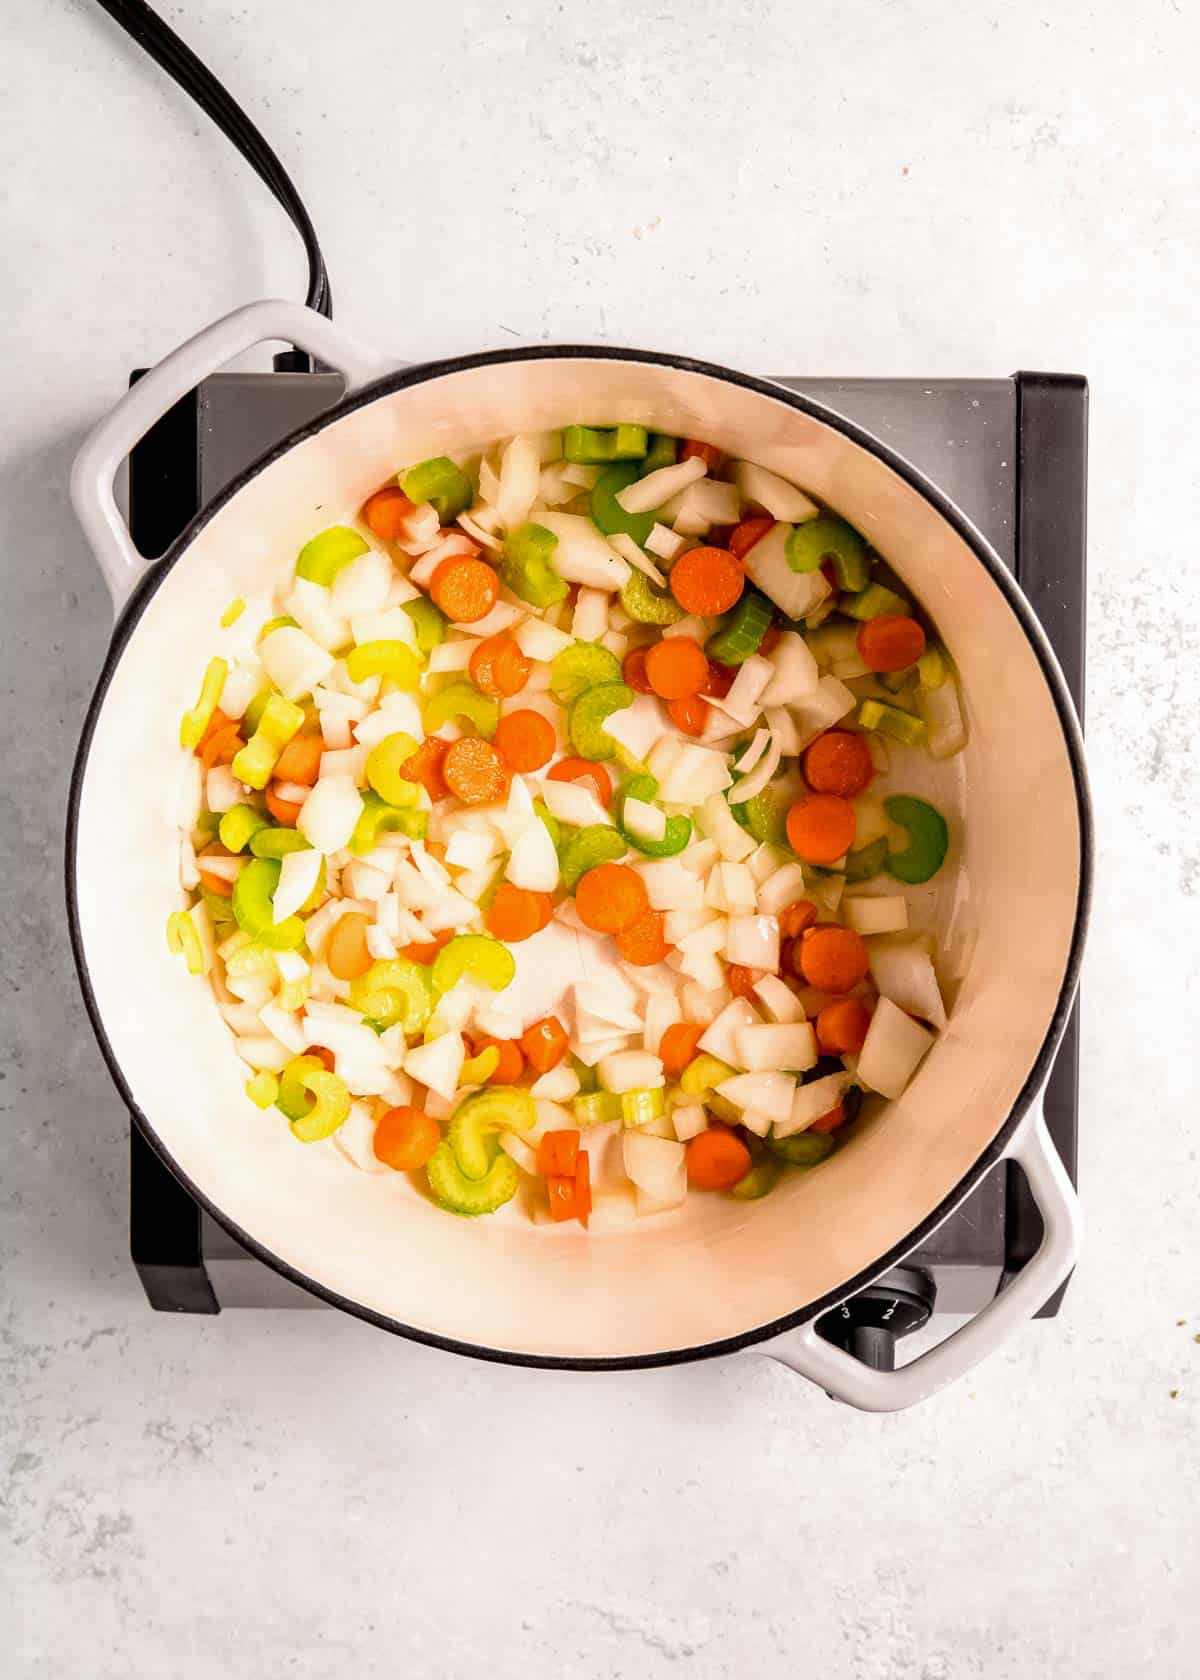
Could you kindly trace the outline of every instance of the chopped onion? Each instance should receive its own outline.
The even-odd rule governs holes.
[[[673,763],[680,739],[677,735],[664,733],[669,727],[659,700],[650,695],[638,695],[629,706],[610,714],[604,721],[605,732],[635,758],[647,760],[652,774],[660,780],[665,779],[668,757]],[[655,760],[655,746],[660,748]],[[655,770],[652,758],[660,767]]]
[[[497,512],[504,527],[508,530],[515,529],[527,520],[538,491],[540,470],[539,451],[534,438],[518,435],[511,440],[502,453],[498,488],[495,500]]]
[[[580,1083],[578,1076],[570,1064],[565,1062],[538,1077],[530,1087],[530,1094],[536,1099],[564,1102],[579,1093]]]
[[[334,652],[348,641],[348,621],[332,609],[329,589],[308,579],[297,577],[290,593],[283,602],[282,611],[295,619],[303,631],[327,651]]]
[[[734,770],[743,775],[749,773],[761,759],[770,742],[770,733],[768,728],[759,728],[742,754],[734,763]]]
[[[636,838],[652,842],[662,841],[666,833],[667,819],[666,814],[660,807],[634,797],[626,797],[622,812],[622,820],[625,830]]]
[[[668,772],[660,779],[659,796],[665,804],[689,807],[702,804],[712,795],[719,795],[732,783],[727,754],[694,742],[682,744]]]
[[[608,620],[609,595],[604,591],[582,586],[578,592],[573,614],[571,632],[575,639],[585,641],[598,641],[606,631]]]
[[[799,737],[799,751],[803,750],[817,737],[835,724],[855,707],[855,695],[837,678],[827,674],[821,678],[815,690],[794,707],[793,714]]]
[[[354,737],[362,746],[371,749],[393,734],[406,733],[420,740],[424,733],[419,704],[413,694],[395,693],[385,696],[380,708],[354,725]]]
[[[205,780],[205,795],[208,807],[214,813],[222,814],[242,800],[242,785],[227,765],[217,765],[208,771]]]
[[[545,825],[535,818],[534,822],[513,841],[505,873],[514,886],[537,892],[553,892],[558,883],[559,869],[557,854],[553,842]]]
[[[258,1036],[237,1036],[234,1040],[235,1051],[244,1062],[255,1070],[280,1072],[292,1058],[293,1052],[286,1046],[272,1036],[264,1035]]]
[[[275,795],[286,803],[302,806],[307,799],[311,791],[310,787],[306,784],[275,780],[272,785]]]
[[[401,520],[399,536],[395,539],[398,547],[410,555],[420,555],[437,541],[440,528],[440,518],[435,508],[430,503],[419,503]]]
[[[708,1027],[732,1001],[732,995],[724,981],[721,987],[714,990],[702,987],[697,983],[689,982],[680,989],[680,1000],[685,1020],[691,1024]]]
[[[391,884],[390,875],[362,860],[355,860],[346,867],[343,877],[344,883],[355,898],[367,903],[378,902],[387,894]]]
[[[636,1089],[661,1089],[665,1083],[663,1064],[657,1056],[637,1051],[623,1051],[603,1057],[597,1065],[597,1072],[602,1088],[618,1095]]]
[[[758,889],[758,907],[760,914],[778,917],[786,907],[804,895],[806,888],[804,870],[799,862],[783,864]]]
[[[682,952],[706,955],[714,955],[722,950],[726,939],[726,919],[720,915],[684,936],[679,942],[679,948]]]
[[[777,770],[782,756],[778,739],[772,732],[767,756],[748,774],[740,778],[728,791],[727,800],[729,804],[743,803],[755,797],[765,789]]]
[[[281,860],[279,877],[272,902],[273,920],[276,926],[299,910],[315,891],[324,859],[320,851],[311,848],[286,854]]]
[[[496,603],[484,617],[474,621],[459,623],[457,627],[470,636],[484,638],[510,631],[524,615],[524,609],[510,602],[501,600]]]
[[[650,1195],[658,1206],[665,1208],[682,1204],[686,1196],[686,1158],[683,1144],[666,1139],[649,1136],[635,1130],[626,1132],[622,1139],[623,1161],[626,1173],[633,1184]]]
[[[752,582],[778,606],[787,618],[801,619],[831,593],[831,587],[822,572],[797,573],[792,570],[786,558],[786,543],[792,527],[778,522],[754,544],[744,557],[745,572]]]
[[[876,896],[860,895],[843,898],[841,905],[842,915],[847,926],[862,935],[867,936],[904,931],[908,926],[907,903],[902,895],[882,895]]]
[[[734,482],[744,501],[762,510],[776,520],[797,523],[815,517],[819,511],[817,504],[791,483],[762,467],[747,461],[739,461],[734,465],[733,476]]]
[[[787,1122],[791,1112],[797,1082],[787,1074],[776,1071],[758,1071],[735,1076],[721,1082],[716,1088],[717,1093],[740,1109],[770,1116],[772,1122]],[[793,1029],[763,1028],[764,1031],[788,1031]]]
[[[499,1136],[499,1146],[526,1175],[533,1177],[538,1174],[536,1150],[516,1134],[510,1131],[502,1131]]]
[[[703,886],[699,879],[683,865],[678,856],[643,862],[634,866],[641,875],[646,887],[651,908],[662,911],[701,908],[703,901]]]
[[[851,1082],[849,1072],[841,1071],[796,1087],[789,1115],[775,1122],[774,1132],[777,1137],[787,1137],[804,1130],[833,1110],[842,1099]]]
[[[405,1059],[405,1071],[410,1077],[423,1083],[447,1101],[453,1100],[466,1053],[461,1033],[451,1030],[428,1042],[409,1050]]]
[[[390,558],[385,554],[373,549],[357,557],[341,568],[329,590],[329,600],[333,613],[344,619],[351,619],[358,615],[379,613],[388,605],[393,568]]]
[[[639,1212],[637,1197],[639,1193],[631,1186],[615,1186],[598,1191],[594,1196],[589,1222],[589,1232],[607,1232],[628,1231],[636,1222]]]
[[[365,941],[368,952],[375,960],[394,960],[398,955],[398,949],[394,941],[382,927],[375,923],[368,926],[365,933]]]
[[[664,923],[664,934],[670,944],[677,945],[686,936],[716,919],[717,909],[703,907],[696,909],[689,909],[666,912]]]
[[[784,706],[798,703],[817,689],[820,675],[815,659],[801,636],[795,632],[784,632],[768,658],[774,672],[761,696],[762,706]]]
[[[478,643],[464,636],[461,640],[445,641],[432,649],[428,657],[428,672],[439,673],[467,670],[471,657]]]
[[[452,834],[446,847],[445,856],[446,863],[452,866],[470,870],[479,868],[493,858],[498,850],[498,842],[492,832],[461,828]]]
[[[818,1058],[818,1048],[813,1028],[807,1021],[746,1026],[737,1030],[736,1039],[739,1051],[738,1064],[752,1071],[784,1069],[793,1072],[802,1072],[814,1066]]]
[[[934,1034],[915,1021],[887,997],[881,997],[874,1012],[858,1062],[857,1075],[862,1083],[888,1098],[897,1099],[903,1092],[921,1060],[935,1041]]]
[[[543,797],[550,812],[558,821],[574,826],[583,827],[598,824],[613,826],[613,819],[606,807],[602,805],[591,788],[581,783],[570,783],[546,780],[543,791]]]
[[[706,875],[721,856],[715,841],[708,839],[694,839],[682,855],[685,866],[698,875]]]
[[[388,1172],[388,1166],[375,1155],[373,1144],[376,1123],[369,1102],[355,1101],[351,1105],[347,1118],[332,1136],[334,1145],[350,1164],[365,1172]]]
[[[685,544],[685,538],[664,524],[655,523],[646,541],[645,548],[658,558],[669,562],[676,559]]]
[[[660,569],[652,562],[628,533],[615,533],[608,538],[614,550],[636,570],[641,572],[660,588],[665,588],[667,581]]]
[[[479,548],[470,536],[461,531],[448,531],[432,545],[410,569],[409,576],[412,583],[423,589],[427,588],[434,573],[443,560],[461,556],[471,558],[478,556]],[[499,547],[499,539],[489,539],[494,547]]]
[[[734,819],[722,794],[716,792],[704,801],[698,814],[698,821],[704,833],[716,843],[722,857],[728,861],[739,861],[748,857],[756,848],[756,842]]]
[[[721,884],[727,910],[737,914],[754,914],[757,908],[757,885],[749,867],[739,862],[723,862],[718,866]]]
[[[743,725],[750,726],[761,711],[761,697],[772,677],[773,669],[769,661],[758,655],[750,655],[739,667],[734,681],[727,694],[721,698],[714,698],[711,703]]]
[[[736,485],[706,478],[687,486],[681,495],[672,521],[676,532],[681,535],[698,536],[706,534],[713,525],[724,526],[737,524],[740,516],[740,498]]]
[[[682,1021],[682,1011],[678,997],[673,994],[658,993],[646,998],[644,1007],[643,1047],[647,1053],[658,1056],[663,1035],[668,1027]]]
[[[689,615],[673,624],[664,627],[662,632],[663,640],[678,637],[686,637],[696,641],[703,645],[709,633],[708,627],[703,619],[692,615]]]
[[[743,998],[734,998],[715,1018],[709,1025],[699,1041],[699,1048],[731,1065],[737,1065],[738,1050],[736,1036],[739,1028],[759,1024],[760,1018],[750,1004]]]
[[[257,658],[251,663],[236,663],[229,672],[221,691],[220,708],[225,715],[232,720],[240,719],[249,705],[263,685],[263,672]]]
[[[804,1021],[805,1013],[800,1001],[783,980],[776,975],[766,974],[757,981],[753,988],[756,997],[772,1021],[781,1024],[792,1024]]]
[[[611,592],[617,590],[627,581],[630,572],[629,563],[613,552],[608,542],[590,518],[557,512],[548,512],[538,516],[537,522],[559,539],[552,558],[559,574],[567,581]]]
[[[615,494],[620,507],[628,514],[645,513],[657,509],[695,481],[706,476],[708,467],[702,458],[692,457],[687,460],[658,469],[637,480]]]
[[[365,778],[368,750],[365,745],[359,744],[342,749],[325,750],[321,756],[318,772],[318,781],[333,776],[344,776],[356,785],[361,785]],[[277,788],[281,797],[286,799],[290,797]]]
[[[356,615],[350,619],[350,628],[354,642],[359,645],[369,642],[383,640],[403,642],[416,650],[417,644],[415,626],[412,618],[400,607],[390,607],[385,609]]]
[[[362,799],[353,781],[347,776],[332,776],[319,779],[299,813],[296,825],[300,833],[320,852],[328,854],[347,846],[363,809]]]
[[[572,637],[535,616],[525,619],[513,633],[516,641],[522,652],[531,660],[548,663],[560,652],[572,644]]]
[[[947,1025],[947,1016],[934,966],[928,951],[917,939],[878,940],[868,948],[872,978],[879,992],[907,1013],[928,1021],[940,1031]],[[860,898],[846,902],[857,906],[885,901]]]
[[[286,698],[294,700],[308,692],[334,669],[334,657],[300,627],[284,626],[268,634],[260,645],[260,656],[264,670],[273,684]]]
[[[780,965],[780,932],[777,918],[769,915],[730,916],[724,953],[731,963],[768,972],[777,972]]]
[[[621,992],[615,993],[602,985],[593,983],[574,986],[577,1010],[588,1015],[610,1034],[616,1029],[625,1032],[639,1032],[642,1028],[642,1014],[635,1004],[640,1001]]]
[[[957,683],[952,675],[948,675],[945,681],[937,688],[918,687],[916,694],[916,709],[928,728],[926,747],[931,757],[940,760],[953,756],[966,746],[967,732]],[[224,709],[224,691],[221,704]]]
[[[708,1129],[709,1121],[707,1111],[698,1103],[683,1103],[671,1109],[670,1118],[676,1139],[683,1144]]]
[[[270,1003],[263,1006],[259,1012],[261,1023],[274,1038],[286,1045],[293,1055],[302,1054],[308,1046],[298,1015],[282,1008],[276,1003]]]
[[[793,757],[798,755],[800,748],[800,736],[791,714],[784,707],[764,707],[763,716],[766,724],[778,741],[782,756]]]

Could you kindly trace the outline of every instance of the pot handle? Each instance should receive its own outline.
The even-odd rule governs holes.
[[[313,310],[291,301],[267,299],[243,307],[216,321],[174,350],[141,378],[87,438],[73,464],[70,486],[72,504],[119,612],[150,563],[137,551],[115,499],[114,484],[118,469],[138,441],[181,398],[233,358],[259,344],[276,340],[290,342],[345,375],[349,391],[395,370],[398,362],[370,351]]]
[[[1046,1127],[1040,1094],[1012,1137],[1002,1158],[1016,1161],[1024,1171],[1045,1228],[1040,1247],[1018,1274],[978,1315],[935,1347],[896,1371],[873,1370],[820,1336],[811,1322],[767,1345],[763,1351],[825,1389],[833,1397],[866,1412],[899,1411],[935,1393],[981,1361],[1043,1304],[1071,1271],[1078,1253],[1082,1224],[1079,1200]]]

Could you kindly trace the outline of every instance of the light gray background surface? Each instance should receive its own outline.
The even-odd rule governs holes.
[[[1197,1258],[1198,631],[1197,11],[1178,0],[1129,9],[884,0],[422,5],[374,0],[195,0],[168,13],[262,122],[299,180],[326,245],[340,319],[411,357],[528,341],[580,339],[677,349],[760,372],[987,375],[1025,366],[1084,371],[1092,380],[1090,739],[1099,828],[1099,896],[1085,987],[1082,1168],[1089,1245],[1060,1320],[1028,1327],[970,1380],[906,1416],[854,1416],[758,1356],[645,1375],[576,1378],[481,1367],[401,1343],[331,1313],[151,1317],[125,1254],[126,1122],[84,1021],[65,944],[60,855],[69,760],[107,636],[108,604],[65,502],[71,454],[140,364],[243,300],[303,289],[296,240],[240,160],[91,4],[54,0],[0,19],[0,366],[0,681],[3,1387],[0,1391],[0,1667],[16,1677],[392,1676],[845,1676],[849,1680],[1013,1680],[1195,1675],[1200,1634],[1200,1263]]]

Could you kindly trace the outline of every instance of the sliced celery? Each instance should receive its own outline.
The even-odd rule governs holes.
[[[414,504],[429,503],[434,507],[443,526],[451,524],[471,505],[473,494],[471,482],[466,473],[448,457],[442,456],[428,459],[400,473],[398,479],[401,488]]]
[[[911,611],[910,603],[894,591],[879,583],[871,583],[858,593],[844,598],[840,601],[838,611],[861,622],[885,615],[908,615]]]
[[[577,1095],[573,1100],[572,1105],[574,1116],[581,1128],[614,1122],[622,1119],[622,1100],[620,1096],[607,1092],[593,1091]]]
[[[265,1070],[261,1070],[248,1082],[245,1088],[246,1094],[257,1107],[264,1110],[274,1105],[277,1101],[279,1086],[276,1076]]]
[[[202,975],[207,971],[208,961],[193,919],[187,911],[176,911],[168,916],[166,933],[168,949],[174,954],[184,955],[189,974]]]
[[[506,1129],[526,1134],[536,1127],[536,1104],[526,1089],[510,1086],[497,1086],[465,1098],[451,1118],[447,1139],[460,1169],[469,1179],[478,1180],[485,1176],[494,1153],[490,1141],[496,1132]]]
[[[621,786],[618,796],[617,820],[623,836],[630,845],[645,855],[658,858],[673,856],[683,851],[692,838],[693,826],[691,820],[681,815],[667,817],[665,832],[661,839],[653,840],[633,834],[624,827],[624,802],[632,797],[647,803],[652,802],[659,788],[656,780],[649,776],[635,776]]]
[[[927,734],[927,727],[922,719],[891,704],[874,700],[865,700],[860,703],[857,716],[859,723],[866,729],[880,732],[905,745],[920,746],[924,744]]]
[[[599,476],[591,494],[590,509],[592,519],[600,531],[607,535],[619,533],[626,533],[640,546],[644,546],[657,519],[657,512],[630,514],[622,507],[617,499],[618,492],[625,489],[642,475],[641,463],[629,462],[607,467]]]
[[[718,1058],[708,1053],[701,1053],[690,1062],[680,1077],[680,1088],[690,1097],[706,1098],[718,1084],[734,1076],[735,1070]]]
[[[389,805],[400,807],[414,806],[419,803],[422,793],[421,784],[404,778],[401,774],[402,768],[417,750],[417,743],[411,735],[405,732],[396,732],[377,744],[369,753],[366,765],[366,778],[369,786]]]
[[[222,814],[217,833],[221,843],[230,853],[241,853],[255,834],[270,826],[268,819],[250,805],[242,803],[231,807]]]
[[[631,705],[634,698],[633,691],[622,682],[602,683],[583,692],[569,706],[568,731],[571,744],[578,755],[593,761],[602,761],[614,756],[617,744],[603,727],[605,719],[610,715]]]
[[[488,1045],[476,1056],[464,1061],[459,1078],[460,1086],[485,1084],[498,1069],[500,1058],[500,1050],[494,1045]]]
[[[943,650],[935,643],[929,643],[917,663],[918,680],[923,687],[931,690],[941,687],[946,681],[950,674],[949,662]]]
[[[559,859],[561,877],[564,888],[569,892],[574,892],[579,880],[585,872],[600,863],[624,857],[629,845],[624,837],[612,826],[597,824],[576,831],[563,845]]]
[[[766,1158],[754,1165],[737,1184],[732,1187],[731,1194],[738,1200],[751,1200],[758,1199],[767,1194],[775,1186],[781,1174],[781,1169],[777,1160]]]
[[[738,665],[757,651],[772,622],[774,606],[754,588],[747,588],[729,615],[726,624],[707,640],[705,651],[709,657],[725,665]]]
[[[648,1124],[665,1113],[665,1097],[662,1088],[639,1088],[623,1092],[620,1097],[621,1118],[626,1129]]]
[[[484,694],[469,681],[455,681],[427,700],[423,709],[423,721],[427,734],[433,734],[446,723],[459,718],[466,718],[484,738],[489,739],[494,735],[499,721],[500,711],[499,701]]]
[[[271,692],[252,736],[234,757],[231,768],[234,776],[248,786],[258,789],[264,788],[283,749],[303,725],[305,714],[301,708],[276,693]]]
[[[432,982],[436,991],[444,993],[465,976],[479,980],[495,991],[504,990],[515,977],[515,959],[507,946],[489,936],[478,934],[463,934],[451,939],[438,954],[432,966]]]
[[[678,439],[667,434],[651,433],[646,455],[640,465],[641,476],[646,476],[651,472],[676,463],[678,448]]]
[[[284,827],[266,826],[255,832],[250,838],[249,849],[254,857],[270,859],[280,859],[294,852],[311,849],[310,844],[297,830]]]
[[[272,900],[279,881],[281,866],[276,860],[255,857],[240,874],[233,888],[232,905],[236,923],[255,940],[272,949],[296,949],[304,942],[304,925],[298,915],[291,915],[276,925],[274,920]]]
[[[899,852],[888,852],[886,863],[887,872],[895,878],[908,884],[920,884],[928,880],[941,868],[947,854],[949,839],[947,824],[941,813],[925,801],[906,795],[894,795],[884,800],[884,809],[889,820],[909,833],[909,845]]]
[[[217,707],[229,669],[228,662],[222,658],[214,658],[209,661],[205,671],[196,705],[184,714],[180,727],[180,745],[189,750],[194,750],[203,737]]]
[[[290,1121],[292,1133],[300,1142],[316,1142],[328,1137],[341,1126],[349,1115],[351,1100],[349,1091],[344,1081],[320,1065],[316,1071],[306,1070],[298,1077],[305,1091],[314,1099],[311,1107],[298,1118]]]
[[[875,877],[885,868],[888,856],[888,845],[886,837],[881,837],[858,850],[849,852],[846,859],[845,875],[847,882],[860,882]]]
[[[369,545],[358,532],[347,526],[333,526],[315,536],[301,549],[296,565],[296,576],[326,587],[331,586],[338,574],[350,561],[367,552]]]
[[[776,1155],[793,1166],[812,1167],[826,1159],[833,1151],[836,1145],[833,1135],[828,1133],[815,1133],[810,1130],[800,1132],[783,1139],[767,1138],[767,1147]]]
[[[289,615],[281,615],[273,618],[264,624],[259,634],[260,643],[269,635],[280,628],[300,628],[298,621]]]
[[[304,1054],[290,1060],[279,1075],[278,1088],[275,1104],[290,1122],[298,1120],[310,1111],[314,1103],[314,1096],[305,1083],[303,1076],[307,1073],[325,1071],[322,1059],[311,1054]]]
[[[839,589],[850,591],[863,591],[869,582],[869,569],[866,559],[866,545],[859,533],[845,521],[833,515],[823,515],[795,526],[787,538],[786,557],[791,570],[802,573],[817,571],[826,560],[832,561]]]
[[[550,683],[552,695],[564,704],[569,704],[586,690],[604,684],[616,684],[621,682],[621,664],[611,652],[596,642],[577,641],[553,657],[550,667]]]
[[[376,846],[379,834],[390,832],[400,832],[411,838],[424,838],[428,827],[428,812],[411,806],[399,807],[389,805],[372,789],[362,793],[363,808],[351,837],[349,850],[360,855],[370,851]]]
[[[428,1023],[434,1007],[428,968],[403,958],[376,961],[368,971],[350,982],[349,1006],[361,1011],[368,1023],[382,1030],[398,1025],[406,1035],[418,1032]]]
[[[528,523],[509,533],[504,542],[500,570],[503,584],[521,599],[534,606],[546,607],[566,599],[568,587],[555,565],[553,556],[558,544],[558,537],[546,528],[535,523]]]
[[[659,626],[668,626],[680,622],[685,615],[672,596],[639,571],[633,569],[620,591],[621,604],[629,617],[640,623]]]
[[[497,1151],[484,1176],[478,1179],[470,1179],[462,1171],[448,1142],[442,1142],[435,1151],[428,1164],[427,1175],[431,1191],[442,1208],[461,1217],[477,1217],[495,1212],[515,1195],[519,1180],[517,1167],[507,1154]]]
[[[358,683],[376,676],[385,677],[395,683],[399,689],[411,692],[418,688],[421,674],[421,660],[411,646],[401,640],[377,640],[356,645],[346,657],[346,670],[351,681]]]
[[[220,618],[221,627],[230,627],[243,613],[246,604],[244,597],[237,597],[230,601]]]
[[[570,463],[591,465],[623,460],[641,460],[646,456],[649,442],[647,430],[644,426],[633,424],[620,424],[613,428],[595,428],[579,425],[565,427],[563,434],[563,451],[565,459]]]
[[[423,597],[402,604],[402,610],[413,621],[419,652],[426,656],[443,641],[448,620],[428,597]]]

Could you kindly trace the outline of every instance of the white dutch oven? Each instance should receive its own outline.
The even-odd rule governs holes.
[[[878,1410],[903,1407],[960,1374],[1038,1308],[1069,1272],[1078,1246],[1079,1208],[1041,1118],[1041,1095],[1073,996],[1086,917],[1090,870],[1089,815],[1080,737],[1063,680],[1036,620],[984,538],[915,471],[846,421],[772,384],[669,356],[609,350],[513,350],[409,369],[365,351],[319,315],[280,301],[240,309],[177,350],[137,384],[81,450],[72,479],[73,503],[123,615],[80,744],[71,803],[67,864],[73,939],[85,997],[111,1072],[153,1144],[197,1199],[249,1250],[328,1301],[414,1339],[492,1359],[582,1369],[663,1364],[758,1345],[852,1404]],[[779,471],[843,513],[885,555],[930,613],[961,671],[972,736],[956,771],[963,840],[953,885],[979,935],[947,1029],[904,1095],[816,1172],[791,1175],[762,1203],[694,1196],[684,1212],[611,1236],[533,1227],[513,1219],[454,1220],[417,1197],[397,1175],[363,1175],[248,1110],[242,1068],[209,993],[166,951],[163,924],[180,902],[171,790],[179,774],[178,717],[192,700],[221,607],[263,585],[316,528],[347,517],[402,463],[572,421],[638,420],[675,435],[699,436]],[[252,345],[282,338],[345,373],[347,400],[247,470],[148,571],[116,507],[112,481],[131,447],[177,398]],[[1046,1230],[1038,1253],[988,1309],[940,1346],[893,1374],[870,1370],[816,1335],[813,1319],[901,1260],[1006,1156],[1022,1164]]]

